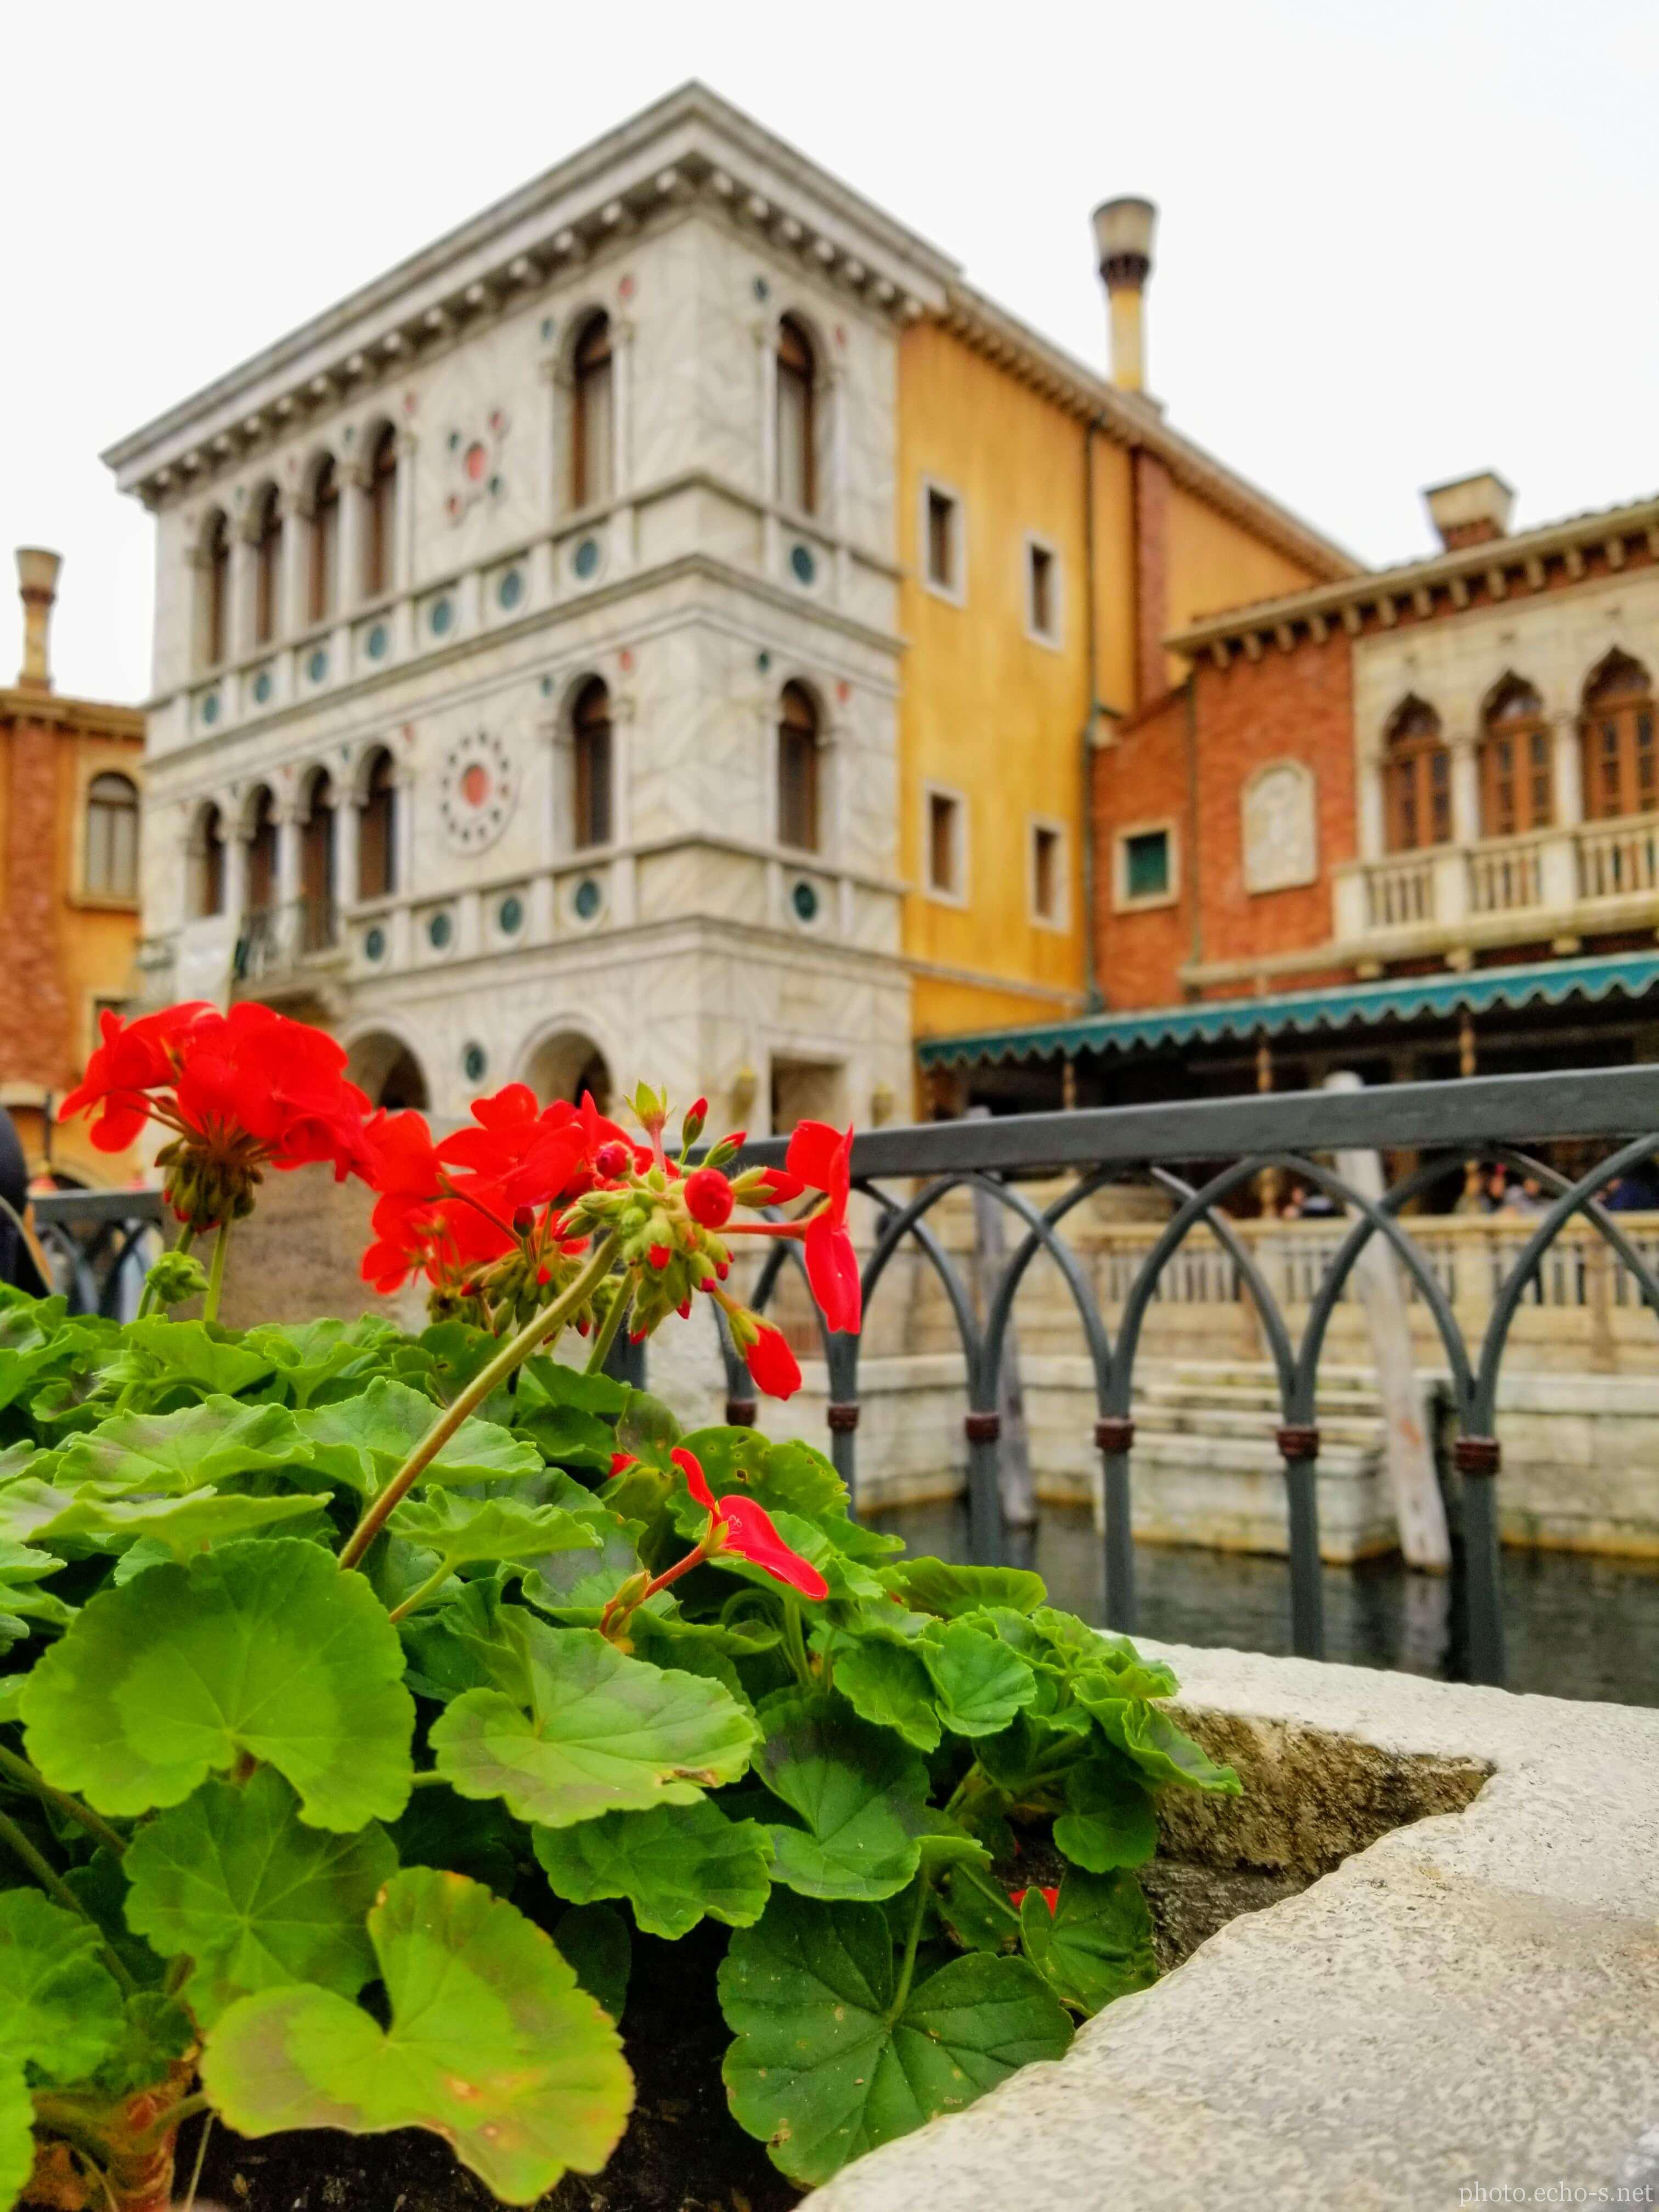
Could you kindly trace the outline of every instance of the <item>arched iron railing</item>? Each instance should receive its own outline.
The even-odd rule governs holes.
[[[116,1318],[125,1318],[136,1306],[145,1271],[161,1248],[164,1207],[158,1189],[116,1191],[62,1191],[35,1196],[31,1207],[35,1236],[47,1261],[52,1289],[66,1296],[71,1313],[96,1313]]]
[[[1219,1243],[1258,1318],[1279,1404],[1274,1437],[1285,1482],[1292,1648],[1302,1656],[1322,1656],[1316,1388],[1321,1358],[1338,1300],[1367,1245],[1382,1238],[1430,1316],[1444,1355],[1462,1503],[1461,1559],[1469,1672],[1477,1681],[1501,1682],[1504,1668],[1496,1486],[1501,1462],[1495,1427],[1498,1373],[1516,1314],[1552,1246],[1576,1216],[1589,1223],[1659,1320],[1659,1279],[1597,1195],[1659,1150],[1659,1068],[1638,1067],[986,1119],[982,1117],[861,1133],[853,1152],[854,1182],[877,1206],[876,1238],[863,1270],[866,1310],[877,1297],[896,1255],[909,1245],[937,1275],[963,1352],[969,1542],[975,1559],[994,1563],[1005,1552],[1000,1484],[999,1379],[1018,1292],[1040,1258],[1054,1266],[1073,1305],[1092,1370],[1103,1495],[1105,1616],[1115,1629],[1135,1626],[1134,1554],[1131,1530],[1133,1377],[1147,1312],[1176,1255],[1200,1226]],[[1478,1340],[1471,1342],[1414,1231],[1413,1202],[1468,1162],[1498,1164],[1536,1181],[1549,1200],[1497,1288]],[[1326,1193],[1346,1216],[1297,1340],[1274,1289],[1225,1210],[1228,1199],[1270,1169]],[[1112,1334],[1085,1267],[1061,1233],[1067,1215],[1108,1184],[1137,1181],[1161,1191],[1171,1208],[1130,1284]],[[1006,1208],[1020,1235],[978,1302],[929,1218],[951,1193],[968,1188]],[[824,1335],[830,1452],[855,1496],[860,1338]],[[1356,1188],[1328,1164],[1331,1154],[1350,1151],[1418,1153],[1419,1164],[1376,1199]],[[1528,1148],[1562,1139],[1586,1140],[1605,1155],[1592,1170],[1570,1181]],[[757,1411],[745,1371],[722,1331],[730,1419],[753,1420]],[[751,1294],[764,1311],[797,1248],[774,1245]],[[1045,1207],[1034,1203],[1019,1180],[1073,1178]],[[781,1139],[748,1146],[743,1164],[781,1162]]]

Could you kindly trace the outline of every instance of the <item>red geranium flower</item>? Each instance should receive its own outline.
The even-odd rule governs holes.
[[[845,1219],[850,1189],[851,1128],[843,1133],[823,1123],[806,1120],[796,1126],[785,1161],[787,1174],[826,1194],[826,1203],[808,1220],[803,1255],[810,1282],[830,1331],[857,1333],[861,1324],[861,1285],[859,1265]]]
[[[769,1324],[759,1323],[756,1342],[743,1347],[743,1357],[756,1386],[769,1395],[785,1401],[800,1387],[801,1376],[798,1363],[781,1330]]]
[[[710,1514],[712,1544],[705,1535],[709,1557],[722,1551],[746,1559],[815,1601],[828,1596],[828,1584],[816,1567],[786,1544],[765,1510],[741,1492],[714,1499],[699,1462],[689,1449],[677,1446],[670,1456],[685,1477],[693,1500]]]
[[[186,1002],[129,1022],[107,1007],[100,1013],[100,1043],[92,1053],[82,1081],[62,1100],[58,1118],[66,1121],[94,1104],[102,1109],[88,1132],[94,1147],[107,1152],[124,1151],[135,1139],[151,1114],[151,1102],[145,1093],[173,1082],[193,1031],[205,1024],[218,1025],[223,1019],[217,1008],[206,1002]]]

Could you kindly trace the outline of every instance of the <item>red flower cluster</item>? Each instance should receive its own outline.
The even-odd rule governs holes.
[[[333,1165],[337,1177],[368,1174],[373,1115],[368,1097],[345,1077],[346,1053],[330,1036],[256,1002],[238,1003],[226,1014],[206,1002],[190,1002],[127,1023],[110,1010],[101,1015],[101,1036],[81,1083],[63,1099],[61,1119],[97,1108],[89,1134],[95,1147],[110,1152],[125,1150],[151,1120],[176,1133],[158,1154],[168,1201],[179,1218],[198,1230],[226,1223],[251,1211],[253,1189],[267,1165],[285,1170],[322,1161]]]

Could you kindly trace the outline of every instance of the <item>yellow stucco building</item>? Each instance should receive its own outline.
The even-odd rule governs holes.
[[[1177,680],[1164,638],[1202,612],[1353,573],[1341,550],[1173,431],[1142,389],[1142,297],[1151,264],[1152,208],[1135,201],[1109,203],[1096,217],[1100,258],[1112,307],[1113,376],[1097,377],[963,284],[953,285],[945,313],[917,319],[900,342],[898,428],[901,631],[907,644],[900,700],[901,870],[915,1037],[1081,1012],[1092,994],[1088,909],[1111,888],[1091,884],[1086,828],[1089,754]]]

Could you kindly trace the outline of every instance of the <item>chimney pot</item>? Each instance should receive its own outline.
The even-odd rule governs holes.
[[[1424,496],[1443,549],[1449,551],[1501,538],[1508,534],[1515,495],[1513,489],[1496,471],[1487,471],[1425,489]]]
[[[49,627],[62,561],[58,553],[41,548],[20,548],[16,553],[20,593],[24,609],[23,659],[18,678],[19,687],[45,690],[52,690],[49,653]]]
[[[1092,220],[1099,270],[1108,294],[1112,381],[1124,390],[1140,392],[1145,383],[1144,290],[1152,271],[1157,210],[1152,202],[1136,197],[1119,197],[1095,209]]]

